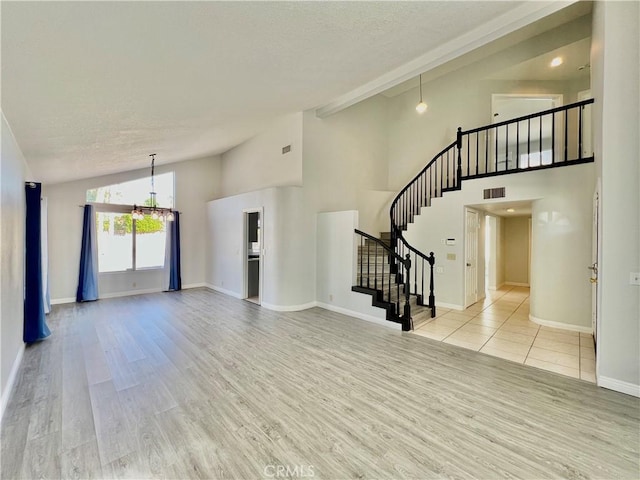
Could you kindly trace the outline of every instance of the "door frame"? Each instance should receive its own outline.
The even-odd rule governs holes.
[[[263,290],[264,266],[264,256],[265,252],[264,239],[264,207],[255,207],[253,208],[243,209],[242,213],[243,217],[243,235],[242,239],[243,245],[242,252],[243,274],[243,286],[242,299],[248,299],[248,256],[249,252],[248,245],[248,222],[250,213],[259,213],[259,228],[258,239],[260,243],[260,251],[258,259],[259,277],[259,289],[258,304],[262,304]]]
[[[465,309],[474,303],[480,300],[481,296],[478,288],[479,284],[478,279],[480,276],[479,264],[483,263],[479,260],[481,228],[481,212],[472,208],[465,207],[464,212],[464,231],[463,262],[464,274],[464,294],[463,305]],[[470,293],[468,292],[469,276],[469,268],[467,268],[468,258],[468,236],[469,234],[467,218],[468,213],[472,213],[475,214],[477,220],[475,250],[475,284],[476,288],[474,300],[469,302]]]
[[[507,119],[503,118],[498,121],[496,117],[497,113],[495,104],[496,100],[505,99],[550,99],[553,103],[553,108],[555,108],[564,105],[564,95],[560,93],[526,94],[519,94],[493,93],[491,96],[491,124],[498,123]],[[563,129],[561,127],[560,122],[556,122],[555,143],[553,147],[556,152],[559,152],[562,144]],[[491,129],[492,133],[492,137],[490,141],[491,158],[495,158],[495,129]],[[518,168],[520,167],[520,159],[516,157],[515,161]],[[509,152],[505,152],[508,158]],[[540,161],[542,165],[542,157]],[[529,112],[533,113],[537,112]]]

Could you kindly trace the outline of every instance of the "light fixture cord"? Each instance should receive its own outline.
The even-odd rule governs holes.
[[[152,159],[151,168],[151,184],[152,190],[150,193],[152,201],[152,203],[151,207],[155,208],[156,204],[155,194],[154,175],[155,154],[151,154]]]
[[[420,103],[424,102],[423,101],[422,96],[422,88],[421,73],[419,76],[419,83],[420,99]]]

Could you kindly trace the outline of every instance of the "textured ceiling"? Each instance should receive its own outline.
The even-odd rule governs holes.
[[[2,109],[36,178],[47,184],[148,166],[148,153],[158,153],[158,164],[224,152],[257,132],[277,116],[321,105],[508,11],[523,2],[16,2],[1,1]]]

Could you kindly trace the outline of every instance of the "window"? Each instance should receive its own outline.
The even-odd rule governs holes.
[[[148,205],[151,187],[151,176],[131,181],[86,190],[86,201],[90,203],[101,203],[123,205]],[[174,172],[167,172],[167,173],[155,175],[154,177],[156,196],[157,207],[174,208]]]
[[[94,204],[96,211],[96,224],[99,272],[103,273],[160,268],[164,268],[166,237],[166,222],[161,219],[154,219],[146,214],[142,220],[133,220],[131,213],[134,204],[149,205],[150,177],[87,190],[86,199]],[[171,172],[155,176],[155,189],[157,193],[157,206],[169,208],[173,208],[174,187],[174,173]]]

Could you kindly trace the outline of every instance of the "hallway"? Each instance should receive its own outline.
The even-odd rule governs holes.
[[[595,383],[595,352],[593,338],[591,334],[541,326],[529,320],[529,288],[508,286],[495,291],[489,291],[486,298],[461,311],[438,308],[438,316],[417,328],[413,333],[436,340],[512,361]]]

